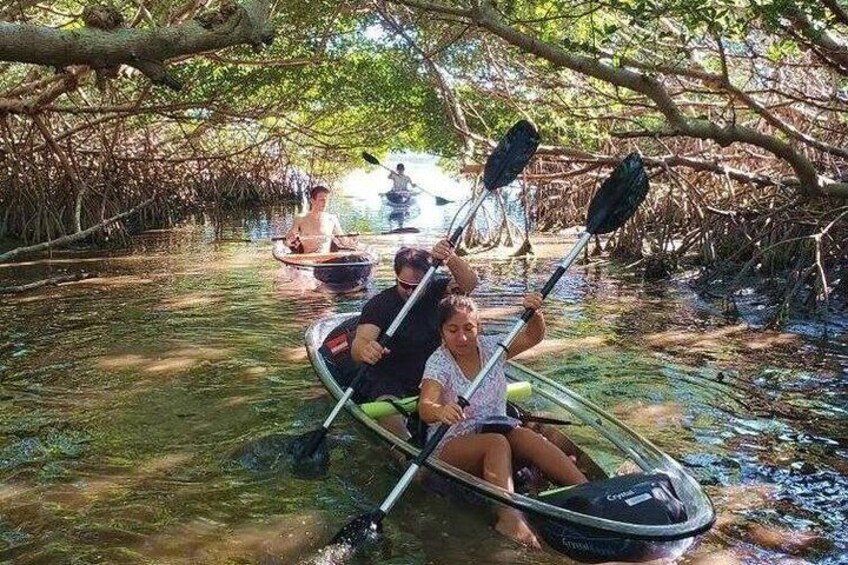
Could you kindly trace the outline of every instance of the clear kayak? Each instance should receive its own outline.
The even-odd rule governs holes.
[[[385,193],[382,193],[383,197],[388,205],[394,207],[409,207],[415,204],[418,193],[409,191],[390,191]]]
[[[361,288],[366,284],[370,277],[374,267],[379,261],[379,256],[374,252],[368,249],[358,250],[348,250],[325,253],[293,253],[288,249],[283,241],[274,241],[273,256],[282,263],[290,267],[311,272],[313,276],[331,290],[338,291],[349,291]]]
[[[711,503],[699,484],[676,461],[612,416],[565,386],[514,362],[508,362],[506,372],[510,385],[510,406],[518,413],[528,417],[531,425],[540,426],[537,421],[559,421],[536,428],[555,444],[560,438],[591,482],[580,486],[560,487],[548,484],[531,469],[516,469],[516,493],[511,493],[436,459],[430,458],[424,465],[428,471],[427,484],[441,491],[512,507],[522,511],[550,547],[574,559],[585,562],[614,561],[640,561],[678,557],[690,547],[697,536],[707,531],[715,521],[715,513]],[[317,321],[308,329],[305,338],[309,358],[320,380],[335,399],[339,400],[357,368],[348,355],[358,314],[334,314]],[[381,443],[411,458],[418,454],[421,445],[401,439],[379,426],[376,419],[396,410],[415,409],[415,398],[396,403],[374,402],[357,405],[355,397],[345,405],[346,411]]]

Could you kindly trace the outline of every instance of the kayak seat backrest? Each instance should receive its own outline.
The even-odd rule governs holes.
[[[584,514],[627,523],[649,525],[666,525],[684,522],[687,518],[685,507],[678,497],[668,476],[662,473],[625,475],[588,483],[539,495],[539,499],[549,504]]]
[[[319,353],[323,358],[329,370],[340,387],[345,390],[357,374],[359,366],[351,357],[351,349],[359,318],[355,316],[347,320],[331,331],[319,349]],[[354,402],[360,401],[355,393]]]
[[[422,420],[417,410],[408,415],[406,426],[410,434],[409,443],[419,448],[423,448],[426,442],[429,425]]]

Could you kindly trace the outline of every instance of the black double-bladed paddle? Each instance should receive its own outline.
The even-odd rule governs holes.
[[[516,123],[507,133],[486,161],[483,183],[485,188],[472,204],[463,220],[451,235],[449,239],[450,244],[455,247],[460,240],[464,231],[489,193],[512,182],[527,164],[534,154],[539,143],[538,131],[528,122],[523,120]],[[346,403],[351,397],[369,369],[369,365],[362,363],[355,377],[320,428],[294,439],[292,453],[295,459],[295,469],[300,463],[307,462],[317,454],[325,456],[326,448],[322,448],[329,428]],[[440,261],[433,261],[431,266],[392,323],[379,338],[378,343],[383,347],[387,346],[411,309],[425,290],[440,265]]]
[[[586,230],[546,283],[541,291],[543,299],[547,296],[593,235],[607,233],[616,229],[631,217],[648,192],[648,180],[640,156],[634,152],[626,158],[603,184],[590,203]],[[411,483],[415,475],[443,438],[450,426],[442,423],[425,445],[379,508],[359,516],[345,526],[332,540],[331,544],[349,544],[355,548],[366,541],[374,539],[382,530],[382,521]],[[462,396],[456,402],[464,408],[469,405],[469,399],[479,387],[487,375],[507,351],[509,346],[534,314],[534,310],[526,309],[513,328],[501,342],[497,352],[485,364]]]
[[[432,193],[417,184],[413,183],[413,186],[435,198],[436,206],[442,206],[452,202],[452,201],[439,196]],[[396,172],[384,165],[374,156],[367,152],[363,151],[362,154],[363,159],[372,164],[382,167],[390,172],[394,173]]]

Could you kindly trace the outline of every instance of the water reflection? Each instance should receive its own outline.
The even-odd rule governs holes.
[[[174,230],[142,234],[128,253],[59,254],[2,270],[4,276],[25,281],[58,272],[95,271],[98,277],[0,300],[0,559],[18,563],[52,562],[287,563],[310,558],[350,518],[381,500],[398,479],[398,466],[344,417],[334,429],[328,479],[303,481],[283,471],[258,472],[249,465],[226,465],[233,455],[260,438],[299,434],[318,426],[332,406],[306,360],[302,334],[309,321],[331,313],[358,310],[367,298],[392,283],[391,261],[381,261],[369,286],[358,295],[337,296],[288,285],[266,239],[287,229],[293,210],[279,208],[201,222]],[[848,552],[848,438],[848,348],[838,343],[824,348],[788,333],[758,332],[725,319],[696,299],[684,286],[668,283],[661,292],[647,291],[636,281],[577,266],[564,277],[546,305],[549,334],[523,361],[601,404],[684,463],[708,487],[721,519],[683,563],[778,563],[795,559],[828,564],[841,563]],[[376,563],[465,563],[471,547],[480,563],[563,563],[561,556],[525,551],[496,535],[486,510],[462,507],[415,486],[390,516],[389,542],[369,559]],[[541,286],[564,250],[538,238],[536,260],[469,258],[482,280],[478,297],[492,325],[507,328],[525,291]],[[454,216],[457,206],[436,207],[421,200],[420,234],[362,236],[388,258],[400,245],[432,245]],[[347,228],[376,234],[391,228],[386,209],[358,207],[353,199],[335,200]]]
[[[417,218],[420,214],[420,208],[416,207],[407,207],[399,209],[395,209],[388,213],[387,222],[389,227],[389,231],[397,229],[398,230],[408,227],[409,220]]]

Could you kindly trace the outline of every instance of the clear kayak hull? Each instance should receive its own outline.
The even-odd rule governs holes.
[[[520,509],[553,549],[584,562],[615,561],[641,561],[679,556],[690,547],[696,537],[710,528],[716,519],[712,504],[700,486],[676,461],[612,416],[560,383],[513,362],[508,362],[506,371],[509,381],[530,387],[531,393],[515,403],[517,409],[526,414],[541,413],[548,417],[569,421],[567,441],[575,450],[579,465],[590,479],[588,484],[575,487],[540,489],[524,486],[520,477],[516,477],[516,492],[511,493],[436,459],[429,459],[425,464],[428,484],[437,490]],[[307,331],[305,338],[309,357],[320,380],[335,399],[340,399],[355,366],[345,354],[355,329],[357,314],[337,314],[318,320]],[[381,427],[355,401],[349,401],[344,409],[379,442],[412,458],[418,454],[420,446],[400,439]]]
[[[292,268],[310,272],[314,278],[332,290],[348,290],[362,288],[370,278],[374,267],[379,261],[379,257],[376,253],[369,250],[352,250],[327,253],[309,253],[301,254],[291,253],[282,242],[278,241],[274,244],[273,255],[280,262]]]

